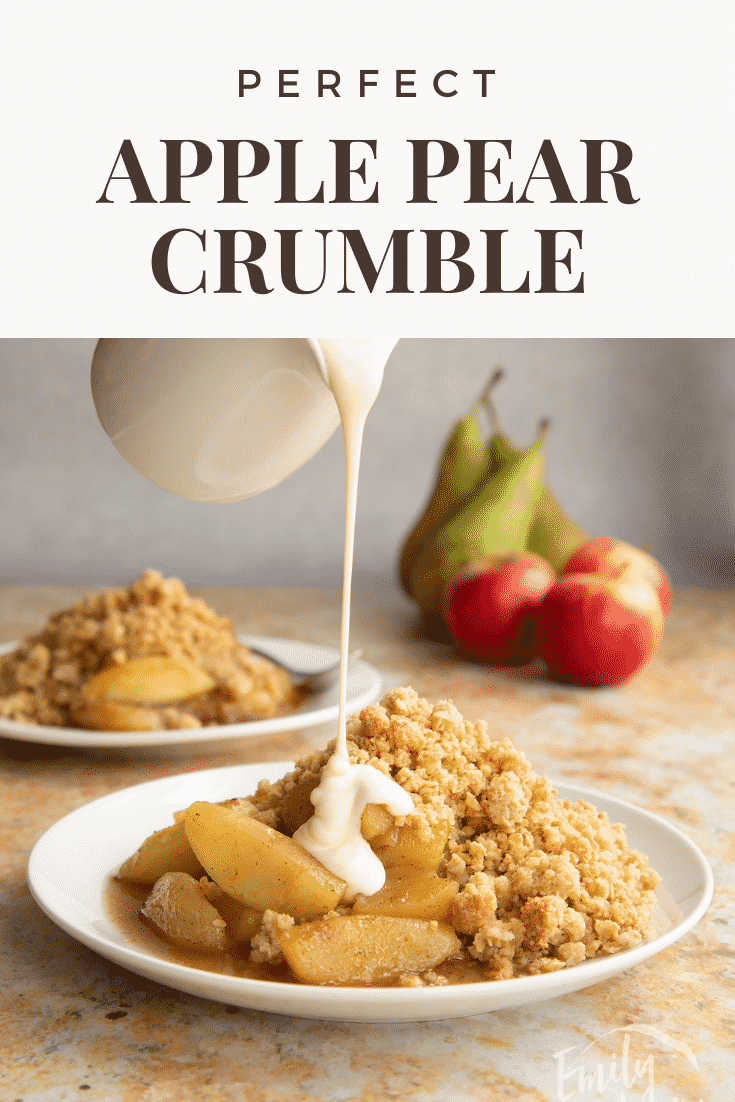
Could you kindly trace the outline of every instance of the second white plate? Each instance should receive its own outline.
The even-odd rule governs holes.
[[[384,988],[321,987],[249,979],[203,971],[157,957],[127,942],[105,912],[104,895],[108,879],[151,832],[172,822],[172,813],[197,800],[217,801],[253,793],[260,779],[275,780],[291,768],[288,762],[218,768],[160,779],[117,792],[87,804],[56,823],[37,841],[28,862],[28,881],[36,901],[55,923],[82,943],[123,967],[179,990],[232,1005],[307,1018],[372,1022],[397,1022],[462,1017],[550,999],[601,982],[663,950],[692,927],[708,907],[713,887],[712,871],[700,851],[680,830],[661,818],[615,798],[568,784],[556,785],[559,796],[575,801],[584,798],[625,826],[629,846],[644,853],[661,876],[654,936],[636,947],[614,955],[595,958],[555,973],[444,987]]]
[[[291,714],[270,719],[218,726],[196,728],[137,732],[111,732],[20,723],[0,718],[0,736],[17,740],[79,748],[127,749],[138,747],[162,748],[243,738],[254,738],[308,728],[336,721],[338,714],[338,683],[308,696],[302,705]],[[347,693],[347,711],[350,715],[379,698],[382,688],[382,677],[375,668],[360,659],[351,659],[348,664]],[[331,648],[302,642],[247,635],[237,635],[241,642],[254,647],[261,645],[285,648],[289,661],[304,667],[320,665],[339,658],[339,652]],[[10,653],[19,644],[11,643],[0,646],[0,655]]]

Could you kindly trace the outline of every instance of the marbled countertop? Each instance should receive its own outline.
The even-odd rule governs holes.
[[[493,731],[509,734],[540,772],[625,798],[675,823],[704,851],[715,873],[716,895],[705,918],[675,945],[612,980],[549,1002],[462,1019],[390,1026],[324,1023],[239,1010],[164,988],[109,963],[56,928],[31,900],[24,873],[31,845],[55,820],[94,798],[144,780],[217,765],[292,758],[331,737],[323,728],[238,744],[237,748],[141,753],[85,752],[0,739],[1,786],[0,1097],[8,1102],[62,1102],[82,1098],[112,1102],[328,1102],[472,1102],[476,1100],[648,1102],[721,1102],[732,1097],[735,1057],[735,592],[677,591],[658,655],[639,676],[618,690],[572,690],[518,673],[468,664],[449,647],[421,638],[411,606],[398,595],[353,599],[352,645],[384,673],[386,685],[410,684],[431,700],[450,696],[467,718],[485,718]],[[340,595],[328,591],[195,589],[240,630],[338,645]],[[50,611],[67,605],[83,591],[72,587],[0,588],[0,643],[39,629]],[[571,1065],[584,1070],[587,1079],[562,1074]]]

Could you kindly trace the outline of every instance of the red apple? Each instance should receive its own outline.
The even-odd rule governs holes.
[[[643,667],[656,650],[663,630],[664,615],[656,589],[644,579],[628,573],[617,579],[593,574],[574,574],[561,577],[549,592],[537,614],[537,627],[540,652],[546,660],[552,675],[561,680],[587,686],[612,686],[624,681]]]
[[[671,599],[671,584],[663,567],[649,554],[625,542],[611,538],[597,538],[588,542],[573,554],[559,573],[563,576],[577,574],[592,574],[619,579],[625,576],[632,575],[645,580],[654,587],[658,595],[662,610],[666,615]]]
[[[442,615],[458,647],[474,658],[497,664],[522,664],[534,656],[534,628],[533,615],[557,578],[553,568],[534,552],[527,553],[485,558],[462,568],[445,587],[442,600]]]

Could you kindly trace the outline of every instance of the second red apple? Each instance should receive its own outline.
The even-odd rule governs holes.
[[[456,574],[445,588],[442,601],[442,615],[458,647],[472,657],[496,664],[523,664],[535,656],[535,636],[534,615],[556,580],[556,574],[550,565],[537,554],[527,553],[486,558],[465,567]]]
[[[627,679],[643,667],[657,649],[663,630],[664,616],[656,589],[643,579],[628,575],[619,579],[590,574],[562,576],[547,595],[538,613],[537,622],[540,652],[546,660],[552,675],[560,680],[586,686],[614,686]]]
[[[671,600],[671,586],[668,576],[662,566],[649,554],[623,541],[607,537],[592,539],[574,553],[560,572],[562,576],[581,574],[590,574],[619,579],[628,576],[635,576],[648,582],[657,592],[663,613],[666,614]]]

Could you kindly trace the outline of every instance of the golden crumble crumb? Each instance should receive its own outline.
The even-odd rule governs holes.
[[[250,960],[256,963],[278,964],[284,959],[277,938],[277,932],[287,930],[294,925],[293,917],[270,910],[266,910],[263,915],[261,926],[251,941],[251,947]]]
[[[446,986],[449,982],[446,977],[433,970],[429,970],[419,973],[401,972],[396,979],[396,986],[410,988],[429,987]]]
[[[420,974],[425,986],[446,986],[448,982],[447,978],[433,970],[428,970]]]
[[[414,973],[406,972],[402,972],[398,975],[395,986],[409,988],[416,988],[425,986],[422,977]]]

